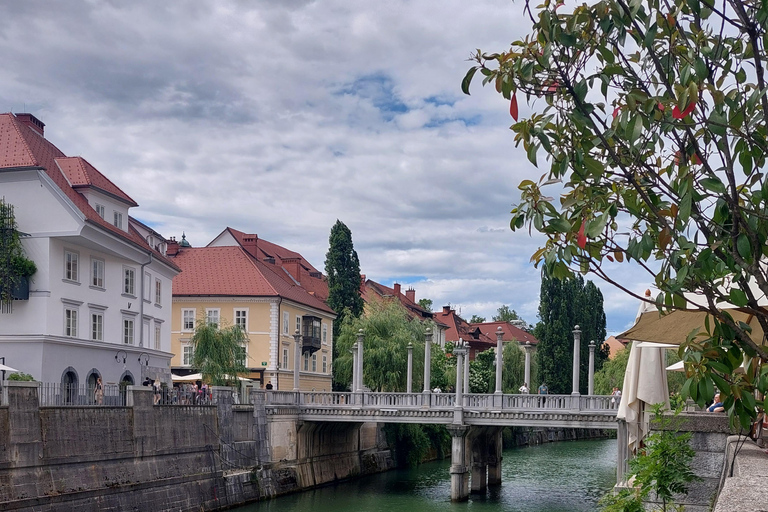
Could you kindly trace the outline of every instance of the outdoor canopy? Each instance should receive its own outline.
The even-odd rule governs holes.
[[[615,337],[622,339],[656,343],[666,343],[678,345],[684,342],[693,330],[698,329],[700,333],[705,333],[705,320],[711,314],[701,311],[675,310],[662,316],[657,309],[653,308],[642,313],[631,328]],[[752,329],[751,337],[758,344],[763,344],[764,332],[757,319],[753,314],[737,309],[728,309],[728,312],[736,322],[742,322],[749,325]],[[715,325],[710,318],[710,326]]]
[[[0,364],[0,371],[13,372],[18,372],[19,370],[13,368],[5,365],[4,364]]]

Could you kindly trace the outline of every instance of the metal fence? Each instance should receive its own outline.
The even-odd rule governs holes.
[[[54,383],[40,383],[39,388],[39,398],[41,406],[126,406],[126,392],[125,388],[118,385],[103,385],[103,389],[101,393],[97,393],[94,387],[86,385],[81,385]]]
[[[180,386],[182,387],[161,388],[159,393],[154,393],[154,401],[155,405],[169,405],[190,406],[215,405],[213,394],[208,388],[202,389],[197,389],[191,386]]]

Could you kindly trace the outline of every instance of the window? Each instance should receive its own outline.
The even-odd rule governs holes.
[[[105,206],[100,204],[96,204],[95,207],[95,209],[98,215],[103,219],[105,216]]]
[[[235,315],[235,325],[241,328],[244,333],[247,333],[247,310],[243,309],[237,309],[234,311]]]
[[[64,331],[64,335],[70,337],[77,337],[77,332],[78,310],[71,308],[65,308],[64,315],[65,322]]]
[[[206,309],[206,316],[208,325],[211,325],[215,327],[219,327],[219,317],[220,309]]]
[[[195,309],[182,309],[182,331],[190,331],[194,330],[195,318]]]
[[[244,366],[247,366],[247,351],[245,346],[241,346],[240,348],[239,346],[238,362]]]
[[[124,267],[124,284],[123,293],[129,295],[135,296],[135,269],[128,267]]]
[[[161,324],[156,322],[155,324],[154,343],[154,347],[156,350],[160,350],[161,344]]]
[[[289,357],[289,352],[288,348],[283,348],[282,357],[282,368],[284,369],[288,369],[289,367],[288,363]]]
[[[65,251],[65,263],[64,278],[67,280],[77,282],[79,279],[79,254],[75,252],[69,251]]]
[[[323,355],[322,358],[322,371],[323,373],[327,373],[327,355]]]
[[[295,332],[301,333],[301,317],[297,315],[296,318],[296,328]]]
[[[327,336],[328,328],[327,324],[323,323],[322,328],[322,343],[327,345]]]
[[[182,346],[182,364],[185,366],[190,366],[192,362],[193,352],[193,347],[187,343]]]
[[[309,352],[304,352],[303,356],[303,360],[304,362],[303,367],[304,371],[308,371],[309,365]]]
[[[105,263],[103,260],[91,258],[91,286],[99,288],[104,288],[104,279]]]
[[[312,354],[312,370],[313,372],[317,372],[317,354],[315,353],[316,354]]]
[[[289,335],[289,312],[285,311],[284,313],[283,311],[283,318],[282,333],[285,335]]]
[[[113,220],[113,224],[117,227],[121,229],[122,229],[123,221],[123,217],[122,213],[115,211],[114,213]]]
[[[157,305],[161,305],[162,301],[162,283],[160,279],[155,279],[155,304]]]
[[[123,344],[134,345],[134,320],[125,318],[123,320]]]
[[[91,313],[91,340],[98,341],[103,341],[103,325],[104,319],[102,313]]]
[[[150,273],[146,272],[144,273],[143,292],[143,299],[148,302],[151,300],[151,283],[152,281]]]

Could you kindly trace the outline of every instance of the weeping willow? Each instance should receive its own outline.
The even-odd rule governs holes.
[[[236,380],[238,374],[246,373],[245,360],[245,345],[248,341],[246,334],[239,326],[220,327],[215,324],[210,324],[204,319],[198,319],[194,334],[191,339],[193,350],[192,364],[203,376],[203,380],[213,385],[225,385],[229,382]]]

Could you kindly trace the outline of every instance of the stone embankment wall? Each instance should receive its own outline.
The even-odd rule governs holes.
[[[162,510],[188,511],[213,510],[358,475],[384,470],[391,467],[391,459],[382,445],[375,426],[355,424],[328,429],[315,429],[287,418],[280,426],[266,421],[263,392],[253,391],[254,406],[233,406],[229,388],[215,389],[217,406],[154,406],[151,389],[138,387],[129,389],[127,407],[39,407],[36,383],[6,383],[0,408],[0,509],[18,511]],[[277,438],[274,449],[285,456],[273,459],[268,439]]]
[[[610,437],[611,432],[597,429],[561,428],[544,429],[525,427],[510,427],[511,436],[504,439],[504,448],[530,446],[553,442],[589,439],[598,439]]]
[[[765,484],[768,478],[768,457],[764,448],[757,445],[751,439],[747,439],[743,436],[730,436],[727,441],[727,445],[721,490],[714,508],[714,512],[759,512],[768,510],[768,491]]]

